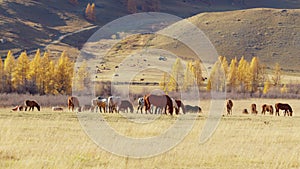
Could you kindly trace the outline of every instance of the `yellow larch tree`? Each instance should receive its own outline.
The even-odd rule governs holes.
[[[175,62],[172,67],[171,78],[170,78],[168,86],[169,86],[169,91],[174,91],[178,92],[181,86],[182,88],[183,84],[184,78],[183,66],[180,58],[177,58]]]
[[[184,74],[184,79],[183,90],[188,91],[190,88],[191,87],[193,86],[195,79],[194,69],[193,64],[190,60],[187,64]]]
[[[73,88],[77,91],[82,91],[89,88],[90,86],[91,81],[90,76],[90,74],[88,70],[87,63],[86,61],[83,61],[76,72],[75,73],[73,77],[74,77],[73,84]]]
[[[38,93],[44,93],[40,90],[42,90],[42,80],[44,76],[44,72],[42,70],[41,60],[41,56],[40,49],[38,49],[33,59],[30,64],[30,68],[29,75],[31,82],[34,83],[37,89]]]
[[[280,63],[276,63],[274,69],[273,75],[272,78],[272,82],[274,86],[279,86],[281,85],[281,81],[282,77],[281,68],[279,64]]]
[[[226,75],[224,67],[223,68],[224,58],[220,56],[214,65],[210,74],[210,75],[207,86],[207,90],[209,91],[213,90],[214,91],[225,91],[226,85]]]
[[[4,88],[5,92],[9,93],[14,91],[12,79],[13,79],[13,74],[15,70],[16,66],[15,67],[16,63],[14,56],[13,56],[11,51],[8,51],[6,59],[4,61]]]
[[[256,91],[257,91],[259,83],[260,75],[259,65],[259,61],[258,61],[257,57],[253,57],[250,64],[250,92],[252,92],[252,93]]]
[[[168,74],[169,73],[164,72],[159,84],[160,87],[167,95],[168,91],[168,83],[170,78]]]
[[[200,91],[201,84],[202,85],[204,80],[202,71],[201,64],[199,60],[195,60],[197,61],[194,61],[192,67],[194,68],[192,68],[195,80],[196,80],[196,83]]]
[[[233,59],[232,59],[230,64],[227,78],[228,83],[228,87],[230,91],[235,92],[237,87],[239,83],[237,75],[238,74],[237,65],[237,59],[235,58]]]
[[[57,66],[55,70],[55,89],[61,94],[71,94],[72,92],[72,80],[73,74],[74,64],[68,57],[67,53],[64,50],[61,54],[60,58],[59,58]]]
[[[3,92],[4,90],[4,67],[2,59],[0,62],[0,92]]]
[[[17,60],[15,71],[13,73],[13,84],[14,86],[17,90],[17,92],[22,93],[26,93],[28,89],[29,76],[30,66],[30,61],[27,55],[26,51],[24,52],[22,52]]]

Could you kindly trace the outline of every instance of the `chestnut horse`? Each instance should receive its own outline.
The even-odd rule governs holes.
[[[73,112],[75,107],[76,107],[80,108],[79,103],[79,101],[77,97],[73,96],[69,96],[68,99],[68,108],[70,112],[70,108]]]
[[[166,111],[168,106],[169,113],[172,115],[173,115],[173,106],[172,99],[167,95],[157,95],[149,94],[144,96],[145,112],[147,113],[148,110],[150,110],[151,104],[154,106],[161,108],[165,108],[165,114],[167,114]]]
[[[287,113],[287,116],[292,116],[293,111],[290,105],[289,104],[281,103],[276,103],[275,106],[276,111],[275,115],[278,115],[279,117],[279,110],[284,110],[284,115],[285,117]]]
[[[262,112],[261,113],[265,115],[265,112],[269,112],[271,116],[272,115],[273,115],[274,110],[272,105],[263,104],[262,107]]]
[[[258,114],[257,107],[256,109],[256,104],[251,104],[251,113],[254,114]]]
[[[40,110],[40,105],[34,100],[25,100],[24,103],[25,107],[25,111],[27,111],[28,106],[29,108],[28,112],[29,111],[32,110],[33,112],[35,106],[38,110],[39,112]]]

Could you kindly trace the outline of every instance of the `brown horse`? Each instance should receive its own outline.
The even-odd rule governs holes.
[[[92,103],[93,108],[94,106],[96,113],[99,107],[99,110],[102,114],[102,108],[104,111],[104,113],[106,113],[107,101],[107,99],[100,97],[96,97],[98,98],[92,99],[91,103],[92,101]]]
[[[276,103],[275,106],[276,111],[275,115],[278,115],[279,117],[279,110],[284,110],[284,115],[285,117],[287,113],[287,116],[292,116],[293,111],[290,105],[289,104],[281,103]]]
[[[133,113],[133,109],[134,111],[132,103],[130,101],[126,100],[121,100],[121,105],[120,103],[119,110],[121,111],[128,112],[128,108],[132,114]]]
[[[169,113],[172,115],[173,115],[173,104],[171,98],[167,95],[156,95],[151,94],[144,96],[145,113],[146,111],[146,114],[148,110],[150,110],[151,105],[161,108],[165,108],[165,114],[167,114],[166,111],[168,106]]]
[[[227,115],[231,115],[232,113],[233,104],[232,100],[228,100],[226,105],[227,111]]]
[[[258,114],[257,107],[256,109],[256,104],[251,104],[251,113],[254,114]]]
[[[185,106],[181,100],[177,99],[175,101],[177,105],[178,108],[175,108],[177,116],[179,113],[180,108],[181,108],[183,113],[185,114],[186,113],[185,110]]]
[[[27,111],[28,106],[29,108],[28,112],[29,111],[32,110],[33,112],[35,106],[38,110],[39,112],[40,110],[40,105],[34,100],[25,100],[24,103],[25,107],[25,111]]]
[[[73,109],[77,107],[79,111],[80,108],[79,101],[77,97],[73,96],[69,96],[68,99],[68,108],[70,112],[70,108],[73,112],[75,110]]]
[[[262,112],[261,113],[265,115],[265,112],[269,112],[271,116],[272,115],[273,115],[274,110],[272,105],[263,104],[262,107]]]

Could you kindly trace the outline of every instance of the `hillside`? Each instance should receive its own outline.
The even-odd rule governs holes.
[[[130,14],[127,5],[127,0],[93,1],[83,0],[79,0],[77,5],[71,4],[68,0],[54,1],[42,0],[38,1],[28,0],[6,0],[0,2],[0,25],[1,29],[0,34],[0,56],[5,57],[8,50],[12,50],[17,55],[19,51],[26,50],[29,52],[37,48],[43,48],[48,45],[51,44],[47,49],[53,51],[58,50],[58,51],[71,49],[72,52],[76,53],[76,50],[81,48],[82,45],[87,39],[96,29],[73,34],[64,38],[62,42],[58,41],[56,44],[50,43],[57,40],[63,35],[96,25],[101,26],[109,22],[122,16]],[[159,1],[159,7],[158,11],[168,13],[185,18],[203,12],[229,11],[257,7],[284,8],[300,8],[300,2],[295,0],[280,0],[276,1],[268,0],[174,0],[170,1]],[[88,2],[94,2],[96,6],[95,9],[97,18],[95,22],[88,22],[84,17],[84,10]],[[143,0],[138,3],[149,3],[148,0]],[[138,13],[143,11],[138,5]]]

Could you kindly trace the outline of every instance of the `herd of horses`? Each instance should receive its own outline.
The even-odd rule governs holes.
[[[275,105],[275,116],[280,116],[279,111],[280,110],[284,110],[284,116],[292,116],[293,112],[293,111],[290,105],[285,103],[276,103]],[[274,109],[272,105],[264,104],[263,103],[261,114],[265,115],[267,111],[271,115],[273,115],[274,113]],[[227,100],[226,106],[227,110],[227,115],[231,115],[232,114],[233,102],[232,100]],[[251,104],[251,113],[254,114],[258,114],[257,107],[255,103]],[[243,112],[244,114],[248,114],[248,110],[246,109],[244,109]]]
[[[174,99],[169,96],[165,94],[161,95],[149,94],[144,96],[137,99],[138,106],[136,112],[143,113],[144,108],[146,115],[147,113],[156,114],[161,114],[161,113],[173,115],[175,109],[175,114],[178,115],[181,108],[183,115],[187,112],[194,113],[201,113],[202,111],[199,106],[185,105],[182,101],[178,99]],[[67,102],[69,111],[73,111],[76,109],[78,112],[83,111],[96,111],[107,113],[118,113],[121,111],[127,113],[129,112],[134,113],[134,107],[132,103],[128,100],[124,100],[117,96],[111,96],[107,98],[101,97],[97,97],[91,100],[91,105],[85,105],[81,107],[78,98],[74,96],[69,96]],[[261,114],[265,115],[268,111],[270,115],[274,115],[274,106],[275,108],[275,116],[279,116],[279,110],[284,110],[284,116],[293,116],[293,111],[290,105],[285,103],[277,103],[273,106],[268,104],[263,104],[261,110]],[[23,105],[19,105],[13,108],[12,111],[33,111],[35,107],[40,112],[40,106],[37,101],[33,100],[25,100]],[[232,115],[233,105],[233,101],[229,99],[226,104],[227,115]],[[250,107],[252,114],[258,114],[257,108],[256,104],[252,103]],[[52,110],[55,111],[63,111],[63,107],[53,107]],[[243,111],[244,115],[249,113],[247,109],[244,109]]]
[[[146,113],[160,114],[161,113],[173,115],[175,108],[175,113],[178,115],[181,109],[183,114],[187,113],[186,112],[186,108],[191,112],[201,112],[201,107],[197,106],[184,105],[182,101],[178,99],[174,99],[167,95],[159,95],[149,94],[144,96],[137,99],[138,105],[138,109],[137,107],[136,113],[140,112],[143,113],[143,107]],[[91,105],[85,105],[80,107],[78,98],[74,96],[70,96],[68,99],[68,107],[69,111],[73,111],[77,108],[77,111],[86,111],[88,110],[97,111],[107,113],[118,113],[122,111],[126,113],[129,112],[133,113],[134,107],[132,103],[128,100],[123,100],[118,96],[112,96],[105,98],[100,96],[91,100]],[[195,109],[199,111],[192,110]]]

